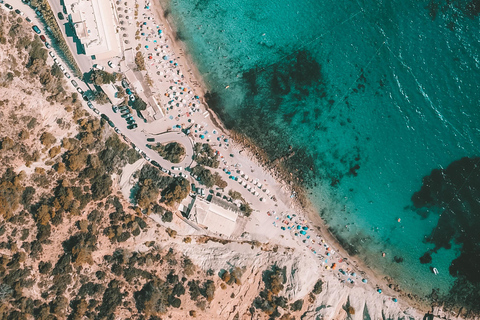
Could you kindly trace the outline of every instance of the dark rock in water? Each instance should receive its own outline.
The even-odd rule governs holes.
[[[394,260],[396,263],[400,263],[404,261],[404,258],[403,257],[395,256],[394,255]]]
[[[426,253],[421,257],[420,258],[420,262],[423,264],[431,263],[432,262],[432,258],[430,254],[431,253]]]
[[[412,199],[413,204],[418,214],[425,215],[426,208],[430,214],[436,214],[440,215],[437,225],[425,240],[435,245],[434,251],[442,247],[447,249],[451,248],[451,243],[461,244],[461,253],[451,264],[449,270],[452,276],[462,276],[472,284],[480,284],[480,161],[480,157],[471,158],[466,157],[453,162],[446,169],[435,169],[427,176],[423,178],[421,189],[413,194]],[[423,263],[427,263],[431,261],[430,251],[419,260]]]

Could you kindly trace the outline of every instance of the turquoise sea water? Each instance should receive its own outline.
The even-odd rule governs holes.
[[[461,249],[469,248],[470,262],[474,271],[480,262],[480,250],[475,239],[466,246],[467,239],[472,239],[468,225],[479,225],[480,214],[474,210],[478,202],[476,164],[469,166],[457,159],[479,156],[480,48],[479,17],[480,5],[467,1],[361,1],[349,0],[327,1],[309,0],[287,1],[257,0],[174,0],[161,3],[168,11],[178,31],[178,38],[184,41],[211,91],[210,105],[221,114],[226,125],[246,133],[265,149],[272,159],[285,155],[291,146],[295,153],[286,163],[309,190],[311,199],[334,233],[369,265],[396,279],[401,287],[424,296],[437,287],[445,296],[457,278],[450,275],[466,274],[457,266],[451,270],[452,261],[461,256]],[[412,196],[422,188],[422,179],[436,169],[444,169],[456,162],[449,172],[442,172],[434,183],[443,187],[444,192],[435,191],[424,201],[412,202]],[[447,178],[450,174],[464,182],[455,184]],[[421,263],[420,259],[427,252],[432,262]],[[440,275],[434,276],[430,267],[436,267]],[[472,191],[462,199],[462,191],[466,189]],[[463,209],[453,211],[454,203]]]

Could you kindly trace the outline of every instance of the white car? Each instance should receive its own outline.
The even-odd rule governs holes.
[[[95,64],[94,63],[93,68],[100,70],[102,70],[102,71],[106,68],[102,66],[97,64]]]
[[[186,179],[187,179],[187,175],[185,173],[181,172],[180,171],[179,176],[180,176]]]
[[[134,150],[138,152],[142,152],[141,151],[138,147],[134,147]]]
[[[70,79],[71,77],[68,72],[65,72],[64,74],[67,79]]]
[[[64,69],[63,65],[59,65],[60,70],[63,72],[65,72],[65,67]]]
[[[99,110],[95,108],[93,110],[96,114],[100,114]]]
[[[49,51],[49,55],[53,58],[55,58],[55,53],[54,55],[53,51]]]
[[[121,132],[116,126],[114,130],[117,134],[120,134]]]
[[[109,61],[108,64],[109,67],[112,68],[116,68],[116,65],[111,61]]]
[[[150,162],[152,160],[147,156],[145,154],[145,159]]]

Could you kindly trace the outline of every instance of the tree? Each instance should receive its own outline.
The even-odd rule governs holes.
[[[50,133],[49,132],[45,132],[41,135],[40,139],[41,143],[47,147],[47,148],[49,147],[56,142],[56,138]]]
[[[162,194],[164,202],[168,205],[172,205],[176,202],[180,202],[189,194],[190,190],[190,186],[187,180],[180,178],[176,178],[168,187],[163,190]]]
[[[159,195],[159,190],[158,190],[150,179],[146,179],[140,182],[139,183],[139,188],[135,196],[138,205],[143,208],[149,208],[152,203],[156,202],[157,199]]]
[[[143,101],[140,97],[136,96],[135,97],[135,101],[132,102],[132,108],[136,109],[137,111],[141,111],[146,110],[147,105],[145,101]]]
[[[173,163],[180,163],[183,158],[186,152],[185,153],[185,148],[180,143],[176,142],[172,142],[165,145],[158,143],[155,145],[146,145],[149,147],[153,150],[157,152],[160,156],[169,161]]]

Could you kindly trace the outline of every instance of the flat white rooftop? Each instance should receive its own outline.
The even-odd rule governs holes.
[[[73,25],[79,39],[84,46],[87,55],[95,55],[97,60],[107,59],[121,55],[119,36],[116,31],[115,12],[113,4],[111,0],[64,0],[70,20]]]

